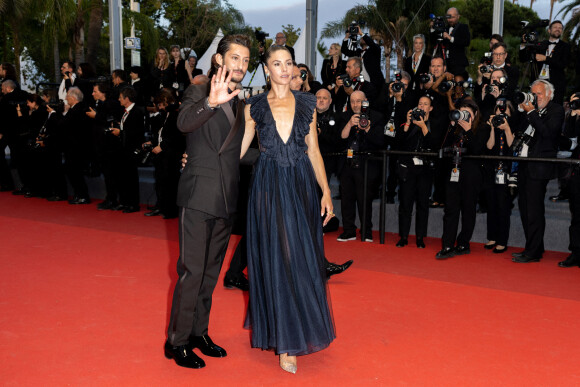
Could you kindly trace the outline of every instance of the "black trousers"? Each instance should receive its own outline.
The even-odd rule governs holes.
[[[483,178],[481,172],[478,168],[464,169],[460,171],[459,182],[452,182],[448,181],[446,185],[446,194],[443,223],[442,248],[453,247],[456,241],[458,246],[464,246],[468,248],[475,226],[477,201]],[[461,232],[457,235],[460,217],[461,215]],[[449,169],[447,178],[449,179],[451,173]]]
[[[487,239],[490,241],[495,241],[498,245],[507,246],[509,238],[511,209],[511,203],[512,201],[510,191],[506,180],[506,184],[495,184],[495,173],[490,171],[486,179],[487,221]]]
[[[116,166],[117,172],[113,178],[119,179],[116,182],[119,188],[120,205],[134,207],[139,206],[140,202],[139,183],[139,179],[137,163],[136,159],[133,156],[132,151],[127,151],[125,150],[120,153],[120,159],[119,164]]]
[[[367,194],[366,196],[367,202],[367,206],[363,210],[364,190],[364,162],[360,162],[360,168],[353,168],[346,163],[340,175],[341,199],[341,208],[344,232],[351,233],[356,233],[356,212],[358,208],[360,224],[362,225],[363,214],[366,214],[366,231],[369,235],[372,231],[372,202],[378,181],[379,174],[379,169],[374,162],[369,162],[368,169]]]
[[[447,183],[449,179],[450,161],[447,159],[436,159],[435,162],[435,169],[433,177],[433,194],[432,196],[434,201],[440,203],[445,203]]]
[[[174,290],[168,334],[168,342],[175,346],[186,345],[190,336],[200,336],[208,333],[209,318],[212,302],[212,295],[215,288],[231,234],[231,220],[218,218],[200,211],[181,207],[179,217],[179,231],[180,255],[177,265],[178,280]]]
[[[416,203],[415,233],[417,237],[425,237],[427,233],[429,210],[429,197],[432,180],[432,171],[426,166],[408,166],[408,171],[405,177],[399,178],[399,233],[400,237],[407,238],[410,230],[413,204]]]
[[[571,224],[569,228],[569,250],[580,258],[580,169],[576,167],[573,171],[569,182],[570,194],[569,203],[572,217],[571,220]]]
[[[65,175],[65,171],[63,163],[63,154],[59,149],[47,148],[46,151],[47,175],[48,186],[47,190],[50,195],[58,196],[62,198],[66,198],[68,189]]]
[[[66,175],[73,189],[73,196],[79,198],[89,199],[88,187],[84,176],[84,172],[88,164],[86,157],[83,153],[75,149],[71,150],[65,151],[65,169]]]
[[[122,179],[119,168],[118,167],[121,162],[121,155],[119,150],[115,151],[111,150],[112,151],[104,151],[98,155],[99,161],[104,179],[106,194],[105,200],[115,204],[119,204],[119,192],[120,190],[119,185]]]
[[[526,241],[524,253],[533,258],[541,258],[544,251],[544,235],[546,222],[545,221],[545,204],[544,204],[546,189],[549,179],[537,179],[531,178],[527,175],[525,167],[521,165],[518,175],[518,189],[519,195],[518,204]]]
[[[156,155],[153,161],[155,168],[155,187],[157,198],[157,203],[160,210],[164,215],[171,216],[177,215],[178,209],[176,202],[177,200],[177,191],[180,175],[181,156],[172,154],[171,153],[163,154],[163,153],[168,151],[162,151],[160,154]]]
[[[231,280],[235,280],[239,279],[243,276],[243,272],[247,265],[247,254],[246,237],[245,232],[241,238],[232,257],[228,271],[226,273],[226,277]]]

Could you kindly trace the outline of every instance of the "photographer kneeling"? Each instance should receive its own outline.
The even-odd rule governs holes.
[[[488,210],[487,215],[487,235],[488,243],[483,246],[487,249],[493,249],[493,253],[502,253],[506,251],[509,237],[511,209],[512,200],[508,183],[508,175],[511,170],[511,162],[493,160],[485,172],[486,194]],[[517,128],[517,115],[512,103],[502,98],[498,100],[494,113],[487,122],[490,129],[490,134],[486,144],[489,154],[497,156],[506,156],[512,154],[511,147],[514,139],[514,135],[511,128]]]
[[[341,138],[347,141],[347,150],[346,161],[340,176],[340,185],[342,194],[341,201],[341,208],[344,232],[336,239],[340,241],[356,240],[356,227],[355,222],[357,207],[361,226],[364,215],[365,219],[365,235],[362,235],[364,241],[372,243],[372,200],[374,196],[374,192],[377,188],[379,175],[381,170],[376,161],[368,161],[368,173],[366,201],[366,208],[363,208],[364,192],[364,167],[366,156],[354,153],[383,149],[384,139],[383,129],[386,123],[383,114],[369,109],[365,94],[359,90],[351,93],[349,110],[341,115],[338,126],[342,127]]]
[[[397,243],[396,247],[403,247],[408,244],[408,238],[411,222],[413,203],[416,203],[416,220],[415,227],[417,248],[426,248],[423,239],[427,233],[429,209],[429,197],[432,179],[432,161],[416,156],[400,156],[398,166],[400,190],[399,201],[399,233],[400,239]],[[424,96],[419,99],[417,107],[408,111],[406,121],[403,125],[403,130],[400,136],[400,142],[401,150],[417,152],[432,150],[431,122],[429,118],[432,109],[430,96]]]
[[[556,158],[559,138],[564,119],[564,110],[562,106],[552,102],[554,88],[552,84],[544,80],[537,80],[532,84],[531,93],[522,93],[515,95],[520,107],[525,113],[521,121],[516,136],[518,145],[514,144],[514,151],[517,151],[520,157],[531,157]],[[557,177],[557,167],[556,163],[532,162],[519,162],[518,185],[519,197],[518,204],[526,241],[525,249],[521,252],[512,254],[512,261],[519,263],[538,262],[542,257],[544,251],[545,211],[544,200],[548,181]]]
[[[478,160],[462,158],[462,154],[477,155],[482,154],[488,134],[479,124],[479,110],[474,101],[465,100],[457,106],[459,110],[452,111],[450,115],[451,123],[443,147],[444,154],[450,152],[452,156],[451,168],[448,169],[446,188],[446,198],[443,222],[442,249],[436,255],[437,260],[470,253],[470,242],[475,225],[477,200],[483,179],[482,171]],[[457,234],[460,216],[461,214],[461,233]]]

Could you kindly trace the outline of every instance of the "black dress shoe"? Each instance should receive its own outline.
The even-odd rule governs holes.
[[[166,358],[175,360],[176,364],[182,367],[191,368],[197,369],[205,367],[205,362],[193,352],[189,345],[173,346],[166,341],[164,348]]]
[[[173,219],[178,218],[178,214],[171,213],[169,214],[163,214],[163,219]]]
[[[159,208],[157,205],[148,205],[147,208],[147,210],[151,211],[155,210]]]
[[[139,206],[125,206],[122,211],[124,213],[132,213],[141,211]]]
[[[110,201],[105,201],[103,202],[98,204],[97,207],[98,210],[111,210],[115,208],[118,204]]]
[[[326,274],[328,280],[332,275],[340,274],[349,268],[352,264],[354,260],[350,260],[340,265],[335,264],[330,262],[326,265]]]
[[[418,237],[417,236],[416,241],[417,248],[421,248],[422,249],[426,247],[424,241],[422,237]]]
[[[226,357],[227,355],[226,351],[222,348],[214,343],[208,335],[204,335],[202,336],[194,336],[190,337],[189,343],[190,349],[199,348],[202,353],[207,356],[214,357]]]
[[[396,247],[403,247],[407,245],[408,243],[408,242],[407,238],[401,237],[399,241],[397,242]]]
[[[520,255],[522,256],[512,258],[512,261],[516,263],[524,263],[539,262],[540,260],[540,258],[534,258],[529,256],[525,254]]]
[[[459,245],[455,247],[455,255],[461,255],[470,254],[470,248],[466,246]]]
[[[15,195],[25,195],[26,193],[27,192],[23,189],[20,189],[12,191],[12,194]]]
[[[57,195],[53,195],[55,196],[50,196],[47,200],[52,202],[59,201],[65,201],[66,199],[67,198],[63,197]]]
[[[249,289],[249,285],[248,281],[245,276],[244,277],[243,274],[241,278],[233,279],[227,277],[227,274],[224,280],[224,287],[228,289],[232,289],[237,288],[243,291],[248,291]]]
[[[505,246],[502,248],[501,249],[496,246],[493,250],[493,253],[498,254],[506,252],[508,247],[506,246]]]
[[[117,211],[122,211],[127,207],[121,204],[118,204],[118,205],[112,208],[112,210]]]
[[[574,254],[570,254],[565,260],[558,263],[558,266],[563,268],[567,268],[571,267],[578,266],[580,267],[580,261]]]
[[[518,252],[516,252],[512,253],[512,257],[517,258],[521,257],[522,256],[526,254],[525,249],[524,251]]]
[[[162,214],[162,213],[159,209],[155,209],[150,212],[145,213],[144,215],[148,217],[157,216],[163,215]]]
[[[443,249],[439,251],[436,255],[436,259],[440,259],[441,260],[453,257],[455,256],[455,249],[451,247],[444,247]]]
[[[80,198],[76,197],[78,198],[74,198],[71,200],[69,200],[69,204],[74,205],[85,204],[89,204],[91,203],[90,199],[86,198]]]

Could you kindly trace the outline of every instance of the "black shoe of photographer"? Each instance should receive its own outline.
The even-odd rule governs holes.
[[[408,239],[404,237],[401,237],[399,241],[396,243],[396,247],[400,247],[399,248],[406,246],[408,243]]]
[[[565,260],[558,263],[558,266],[563,268],[567,268],[571,267],[578,266],[580,267],[580,259],[573,254],[570,254]]]
[[[470,254],[470,248],[466,246],[459,245],[457,246],[454,248],[455,255],[461,255]]]
[[[161,211],[162,210],[156,209],[154,210],[153,210],[144,214],[144,216],[150,217],[163,215]]]
[[[90,199],[86,198],[74,197],[76,198],[74,198],[68,202],[69,204],[74,205],[85,204],[89,204],[91,203]]]
[[[118,204],[110,201],[105,201],[103,202],[98,204],[97,207],[98,210],[111,210],[115,208]]]
[[[526,254],[526,251],[525,250],[523,251],[511,253],[512,257],[517,258],[518,258]]]
[[[541,258],[534,258],[524,253],[516,257],[512,258],[512,262],[519,263],[524,263],[539,262]]]
[[[439,251],[436,255],[436,259],[441,260],[453,257],[455,256],[455,249],[452,247],[444,247],[443,249]]]
[[[167,359],[173,359],[178,366],[189,368],[197,369],[205,367],[205,362],[199,357],[194,353],[189,345],[173,346],[166,341],[164,348],[165,355]]]
[[[419,248],[424,249],[426,247],[424,242],[423,237],[417,237],[416,240],[416,244],[417,248]]]
[[[125,206],[122,211],[124,213],[133,213],[141,211],[139,206]]]
[[[215,344],[207,334],[202,336],[191,336],[189,340],[189,346],[192,350],[198,348],[204,355],[212,357],[227,357],[227,352],[223,348]]]

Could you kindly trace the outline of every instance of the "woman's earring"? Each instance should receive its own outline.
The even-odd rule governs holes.
[[[270,74],[266,74],[266,82],[269,83],[270,83]]]

